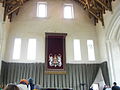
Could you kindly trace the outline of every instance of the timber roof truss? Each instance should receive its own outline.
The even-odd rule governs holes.
[[[98,24],[98,21],[101,21],[102,25],[104,26],[103,14],[105,14],[106,10],[112,11],[112,1],[116,1],[114,0],[72,0],[76,2],[83,7],[83,8],[87,13],[89,17],[94,23],[96,25],[97,22]],[[4,18],[3,20],[5,21],[7,15],[10,20],[11,21],[13,16],[17,15],[19,11],[19,10],[24,3],[30,0],[0,0],[0,3],[3,3],[3,7],[5,8],[4,11]]]

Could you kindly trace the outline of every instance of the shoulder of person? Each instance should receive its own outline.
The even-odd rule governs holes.
[[[34,85],[34,89],[40,89],[41,87],[41,86],[37,84],[38,85]]]
[[[28,90],[27,85],[22,84],[18,84],[17,87],[21,90]]]

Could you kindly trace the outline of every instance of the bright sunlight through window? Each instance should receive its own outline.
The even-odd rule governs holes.
[[[27,59],[30,60],[35,60],[36,56],[36,39],[29,39],[28,44]]]
[[[74,60],[81,60],[81,53],[80,44],[80,40],[78,39],[74,39]]]
[[[73,9],[73,5],[71,4],[65,4],[64,7],[64,18],[66,19],[70,19],[74,18]]]
[[[45,2],[38,2],[37,5],[37,17],[43,17],[41,18],[47,17],[47,3]]]
[[[21,47],[21,38],[15,38],[14,43],[13,55],[13,59],[20,59]]]
[[[95,59],[94,47],[93,40],[87,40],[88,53],[88,59],[92,61],[96,60]]]

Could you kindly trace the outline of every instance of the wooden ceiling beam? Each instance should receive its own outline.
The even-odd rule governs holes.
[[[24,3],[29,0],[0,0],[0,1],[4,1],[2,2],[3,4],[4,9],[5,7],[4,11],[4,15],[3,20],[4,22],[6,20],[6,16],[8,16],[11,22],[13,14],[15,13],[17,15],[19,11],[21,5],[23,5],[23,3]]]
[[[89,9],[90,7],[88,0],[84,0],[86,1],[87,8]]]
[[[103,11],[103,8],[99,6],[96,5],[95,9],[96,8],[99,10]]]
[[[82,0],[73,0],[78,3],[84,7],[85,10],[87,7],[86,3]]]
[[[79,0],[80,2],[84,7],[83,6],[84,9],[88,8],[87,4],[85,4],[87,3],[81,0]]]
[[[25,2],[22,0],[20,0],[21,4],[23,4]]]
[[[6,3],[11,4],[9,3],[13,2],[13,0],[9,0],[9,1],[6,0]]]
[[[18,7],[20,6],[13,8],[10,12],[6,13],[9,15],[14,12],[21,7]]]
[[[112,11],[112,0],[108,0],[108,6],[109,4],[108,8],[109,6],[109,11]]]
[[[104,27],[104,22],[103,18],[102,14],[103,16],[103,8],[99,6],[103,6],[101,4],[98,6],[99,3],[98,3],[94,0],[94,2],[91,0],[74,0],[76,1],[81,4],[82,4],[84,8],[85,8],[89,15],[92,20],[93,17],[94,21],[93,19],[95,26],[96,24],[98,21],[98,20],[101,21],[101,22]],[[90,5],[91,3],[92,5]],[[94,4],[95,5],[93,5],[93,4]],[[101,13],[101,14],[100,15],[100,13]]]
[[[21,5],[25,2],[22,0],[17,0],[15,1]]]
[[[96,15],[95,12],[90,9],[88,9],[89,14],[90,13],[96,18],[102,22],[103,22],[103,19]]]
[[[99,0],[94,0],[97,2],[102,5],[102,6],[108,10],[110,10],[111,12],[111,10],[106,4]]]
[[[112,8],[111,2],[116,0],[73,0],[75,1],[79,3],[79,4],[83,6],[84,10],[85,10],[87,11],[90,18],[93,19],[94,19],[94,21],[95,25],[98,21],[98,20],[102,22],[102,25],[104,25],[103,15],[105,12],[105,10],[110,10],[111,12]],[[5,9],[4,16],[4,21],[7,15],[10,17],[11,20],[13,15],[14,16],[13,14],[16,14],[17,15],[21,6],[22,5],[26,2],[30,0],[0,0],[0,3],[3,3],[3,7],[5,8],[4,11]]]
[[[80,0],[79,1],[80,3],[84,5],[86,5],[86,3],[84,1]]]
[[[16,10],[16,15],[18,15],[19,11],[20,8]]]

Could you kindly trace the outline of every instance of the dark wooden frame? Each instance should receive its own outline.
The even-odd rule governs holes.
[[[45,73],[48,74],[66,74],[66,46],[65,48],[66,44],[66,40],[65,42],[67,33],[45,33]],[[48,36],[63,36],[64,37],[63,42],[63,69],[49,69],[47,65],[48,53]]]

